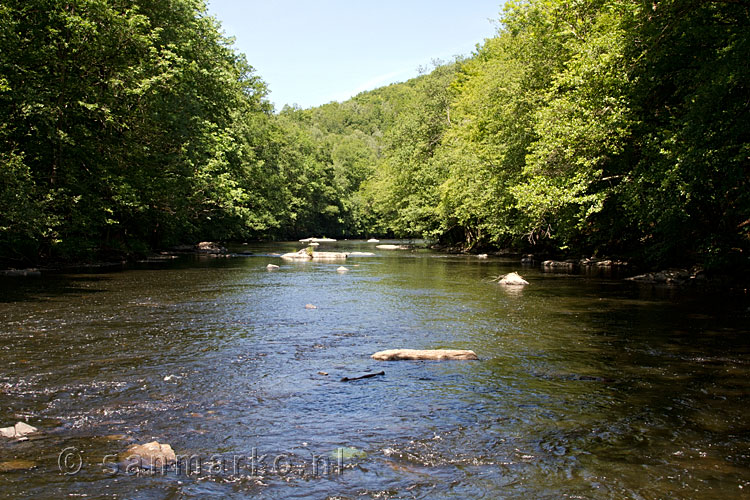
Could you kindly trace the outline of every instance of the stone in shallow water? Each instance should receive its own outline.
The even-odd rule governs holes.
[[[296,252],[281,254],[281,258],[285,260],[297,260],[308,261],[313,260],[317,261],[324,260],[345,260],[348,254],[344,252],[310,252],[306,249],[303,249]]]
[[[404,349],[392,349],[378,352],[371,356],[373,359],[385,361],[404,360],[435,360],[439,361],[448,360],[477,360],[478,358],[475,353],[471,350],[440,349],[428,350]]]
[[[542,263],[543,268],[548,269],[557,269],[574,270],[576,263],[573,261],[563,261],[547,260]]]
[[[338,273],[339,272],[345,272],[349,271],[349,269],[343,266],[341,266],[337,268]]]
[[[149,468],[162,467],[176,463],[176,457],[175,453],[169,444],[161,444],[155,441],[141,445],[134,445],[128,448],[126,452],[121,455],[121,458],[131,464],[136,464],[140,467],[145,468]]]
[[[212,254],[222,254],[227,252],[226,248],[223,247],[213,242],[201,242],[196,245],[196,249],[199,253]]]
[[[274,270],[279,269],[279,266],[274,264],[268,264],[266,267],[267,270]]]
[[[12,427],[0,428],[0,436],[8,438],[21,438],[38,431],[38,429],[23,422],[18,422]]]
[[[513,286],[526,285],[530,284],[518,274],[514,272],[511,272],[503,277],[503,278],[499,280],[499,284],[504,285],[511,285]]]
[[[108,441],[118,441],[127,440],[128,436],[124,434],[113,434],[109,435],[105,435],[103,438]]]
[[[380,249],[389,250],[407,250],[412,248],[408,245],[403,245],[387,244],[384,244],[380,245],[376,245],[376,248]]]
[[[330,457],[334,459],[345,460],[349,460],[357,458],[365,458],[368,454],[364,451],[354,447],[341,447],[334,450],[330,453]]]

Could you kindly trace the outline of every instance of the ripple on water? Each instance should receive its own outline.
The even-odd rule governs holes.
[[[746,411],[750,398],[750,349],[747,344],[747,304],[732,298],[666,296],[604,278],[550,275],[529,267],[523,275],[533,284],[512,295],[485,278],[513,271],[516,263],[446,257],[432,258],[430,253],[394,252],[359,261],[343,276],[327,263],[284,264],[275,274],[264,271],[269,258],[182,260],[117,273],[59,276],[20,285],[2,303],[7,321],[1,325],[0,423],[27,420],[45,430],[44,438],[23,442],[0,442],[0,462],[27,460],[40,466],[3,472],[2,498],[50,497],[67,487],[94,497],[132,497],[137,485],[137,497],[414,498],[740,498],[750,485],[750,421]],[[243,470],[205,476],[112,478],[93,462],[72,479],[50,471],[61,449],[76,445],[89,461],[123,451],[129,443],[155,440],[171,444],[177,452],[230,459],[254,453],[285,457],[292,464],[287,474]],[[481,359],[470,363],[376,362],[369,355],[393,347],[474,349]],[[315,475],[309,467],[312,457],[325,457],[341,446],[363,452],[344,461],[341,475]],[[386,375],[342,384],[338,379],[384,370]],[[280,245],[242,248],[265,255],[288,248]],[[356,242],[341,242],[338,249],[363,250]]]

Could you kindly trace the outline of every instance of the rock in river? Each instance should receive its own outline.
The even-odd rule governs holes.
[[[18,422],[12,427],[0,428],[0,436],[8,438],[22,438],[28,435],[38,431],[38,429],[23,422]]]
[[[688,283],[694,283],[705,280],[705,275],[701,267],[697,266],[689,270],[685,269],[670,269],[657,272],[644,274],[627,278],[625,280],[648,284],[684,285]]]
[[[567,270],[571,271],[575,269],[576,263],[575,261],[563,261],[549,260],[545,260],[542,264],[543,270],[551,270],[556,269]]]
[[[337,239],[327,238],[323,238],[310,237],[310,238],[299,239],[300,242],[305,243],[318,242],[316,243],[323,242],[335,242],[336,240]]]
[[[514,272],[510,272],[497,282],[502,285],[513,286],[517,286],[528,285],[529,283],[521,276]]]
[[[403,245],[387,244],[384,244],[380,245],[376,245],[376,248],[380,249],[389,250],[407,250],[412,248],[408,245]]]
[[[287,260],[301,260],[305,261],[316,260],[342,260],[347,258],[348,253],[338,252],[320,252],[314,251],[310,248],[302,249],[297,252],[288,253],[281,255],[281,258]]]
[[[126,452],[121,455],[121,458],[132,464],[136,464],[140,467],[147,468],[152,468],[170,465],[176,463],[176,457],[175,453],[169,444],[161,444],[155,441],[141,445],[134,445],[128,448]]]
[[[223,254],[227,253],[227,249],[213,242],[201,242],[196,245],[196,249],[198,253],[211,254]]]
[[[475,353],[471,350],[439,349],[427,350],[405,349],[391,349],[377,352],[371,356],[374,359],[383,361],[406,360],[436,360],[440,361],[447,360],[477,360],[478,358]]]
[[[348,254],[343,252],[314,252],[312,260],[343,260],[347,258]]]
[[[279,266],[274,264],[268,264],[266,267],[267,270],[275,270],[279,269]]]

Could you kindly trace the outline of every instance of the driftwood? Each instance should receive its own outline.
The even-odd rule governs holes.
[[[345,382],[363,379],[375,377],[376,376],[385,375],[385,371],[381,371],[376,373],[371,373],[356,377],[344,377],[339,381],[344,382]]]
[[[439,361],[448,360],[478,360],[477,356],[473,351],[469,350],[442,349],[426,350],[404,349],[392,349],[375,353],[371,357],[374,359],[383,361],[406,360],[435,360]]]

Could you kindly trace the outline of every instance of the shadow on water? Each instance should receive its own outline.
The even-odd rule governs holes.
[[[2,498],[32,498],[65,495],[141,498],[253,497],[270,498],[741,498],[750,486],[750,421],[745,411],[750,401],[750,363],[747,300],[670,292],[592,276],[546,274],[537,269],[520,270],[532,284],[522,289],[505,289],[487,279],[520,268],[514,261],[437,254],[423,251],[376,251],[377,256],[347,259],[348,273],[335,272],[340,262],[285,262],[273,255],[301,247],[292,243],[242,247],[253,254],[235,258],[187,258],[98,275],[53,276],[34,281],[14,281],[3,287],[0,362],[1,425],[24,419],[44,430],[41,438],[21,443],[0,441],[0,464],[34,461],[36,468],[1,472]],[[154,440],[170,443],[179,454],[230,461],[214,474],[113,475],[100,465],[105,455],[122,452],[129,444]],[[374,351],[393,347],[474,349],[481,358],[476,362],[376,362],[369,357]],[[59,451],[72,446],[83,452],[82,472],[68,478],[58,470]],[[323,249],[375,250],[363,242],[338,242]],[[339,379],[384,370],[385,376],[343,383]],[[348,450],[339,475],[333,453],[340,446]],[[253,470],[246,461],[255,453],[268,457]],[[330,466],[325,474],[310,467],[315,458]],[[273,457],[288,461],[289,468],[273,470]],[[267,272],[268,262],[281,267]]]
[[[6,303],[28,301],[43,301],[66,295],[80,296],[102,292],[105,289],[95,286],[99,283],[106,281],[107,277],[93,276],[78,276],[51,274],[45,274],[44,276],[34,277],[0,277],[0,303]]]

